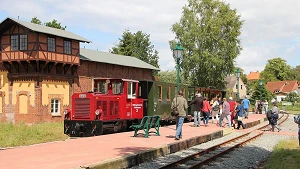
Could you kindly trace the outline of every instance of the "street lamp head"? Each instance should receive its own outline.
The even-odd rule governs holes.
[[[259,85],[262,86],[262,81],[263,80],[259,79]]]
[[[236,71],[236,77],[239,78],[240,76],[240,72],[241,74],[239,67]]]
[[[173,48],[174,55],[178,62],[182,57],[183,53],[183,47],[182,49],[181,45],[179,41],[174,49]]]

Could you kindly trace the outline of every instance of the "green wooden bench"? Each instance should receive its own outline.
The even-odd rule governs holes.
[[[133,125],[132,125],[128,128],[134,129],[134,137],[138,136],[137,135],[139,130],[143,130],[145,133],[145,137],[148,138],[149,138],[149,133],[151,133],[155,133],[158,136],[160,136],[159,130],[160,126],[160,116],[144,116],[140,123],[141,124]],[[153,128],[156,130],[153,132],[153,131],[151,132],[150,129]]]

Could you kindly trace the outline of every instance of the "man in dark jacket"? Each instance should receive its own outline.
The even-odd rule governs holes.
[[[203,99],[200,93],[199,93],[197,94],[196,95],[196,99],[192,101],[189,105],[190,107],[193,103],[194,105],[194,127],[200,127],[201,114],[201,110],[203,106]]]

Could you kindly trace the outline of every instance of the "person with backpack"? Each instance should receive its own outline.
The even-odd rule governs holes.
[[[218,119],[219,109],[219,103],[217,99],[218,98],[213,98],[213,103],[211,107],[211,113],[212,121],[212,125],[214,123],[214,119],[216,119],[218,125],[219,117]]]
[[[299,148],[300,146],[300,114],[296,117],[294,117],[294,121],[297,125],[298,123],[298,134]]]
[[[238,131],[240,128],[241,125],[244,130],[245,128],[245,126],[242,121],[243,117],[243,112],[244,108],[243,105],[242,105],[240,100],[239,100],[235,103],[237,103],[236,110],[236,119],[238,124],[237,129]]]
[[[276,127],[279,133],[280,129],[281,130],[277,124],[278,116],[279,118],[278,112],[279,114],[278,106],[278,102],[274,102],[274,104],[273,102],[274,106],[271,111],[272,111],[272,115],[270,119],[270,122],[272,127],[271,131],[274,132],[274,128]]]
[[[173,99],[171,107],[172,110],[176,108],[178,112],[178,115],[176,117],[176,129],[175,140],[178,140],[182,138],[182,128],[184,120],[184,119],[186,116],[186,111],[188,108],[187,100],[183,97],[183,92],[181,91],[179,91],[177,96]]]

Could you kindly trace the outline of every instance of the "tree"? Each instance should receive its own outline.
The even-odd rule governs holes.
[[[150,35],[146,34],[141,31],[135,32],[137,33],[132,33],[128,30],[125,30],[121,38],[119,38],[119,42],[110,50],[111,53],[135,57],[158,68],[159,68],[158,61],[158,51],[154,49],[154,45],[151,44],[150,39]]]
[[[59,29],[64,30],[66,29],[66,26],[62,27],[64,26],[61,26],[61,22],[60,24],[57,20],[53,19],[52,22],[48,22],[44,23],[44,25],[50,27]],[[31,23],[38,24],[38,25],[42,25],[42,23],[37,17],[33,17],[35,18],[32,18]]]
[[[290,66],[286,64],[286,60],[283,59],[278,57],[279,58],[276,58],[268,60],[266,65],[264,69],[260,74],[260,77],[266,81],[266,82],[273,81],[277,81],[290,80],[294,79],[293,75],[292,74],[291,68]]]
[[[58,23],[58,21],[54,19],[50,22],[46,22],[45,24],[46,26],[59,29],[64,30],[66,29],[66,26],[62,27],[64,26],[61,26],[61,23]]]
[[[163,82],[172,83],[176,84],[177,82],[177,71],[175,70],[171,71],[161,71],[158,73],[158,77],[159,81]],[[181,84],[189,85],[191,83],[187,80],[189,79],[184,79],[183,74],[181,74],[180,81],[181,79]]]
[[[240,15],[237,15],[236,10],[231,10],[229,4],[217,0],[188,0],[188,5],[183,7],[183,13],[179,21],[171,26],[171,30],[176,34],[176,39],[180,41],[182,46],[184,49],[184,55],[181,64],[182,71],[185,78],[190,77],[192,84],[198,86],[209,87],[221,89],[225,88],[225,76],[234,73],[234,59],[239,55],[242,48],[240,43],[240,39],[238,38],[241,34],[242,21],[240,19]],[[169,41],[172,50],[175,46],[175,40]]]
[[[300,65],[299,65],[294,68],[292,68],[291,72],[291,76],[294,77],[292,78],[300,82]]]
[[[36,24],[41,25],[41,21],[36,17],[34,17],[33,19],[32,17],[31,23],[32,23]]]
[[[257,80],[251,82],[253,86],[253,89],[252,94],[250,100],[252,104],[256,104],[255,103],[256,100],[260,100],[260,98],[262,101],[266,100],[270,101],[273,97],[274,99],[274,94],[269,91],[266,87],[266,82],[263,82],[261,87],[259,84],[259,81]],[[261,93],[261,98],[260,97],[260,91]]]
[[[295,92],[290,92],[285,99],[285,101],[291,102],[294,103],[296,101],[298,101],[299,95]]]

